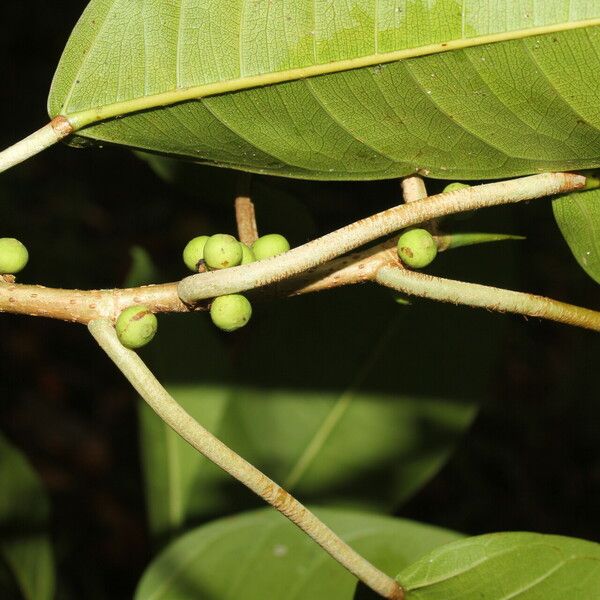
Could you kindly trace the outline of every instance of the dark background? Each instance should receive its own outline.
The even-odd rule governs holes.
[[[137,450],[135,397],[128,385],[100,354],[83,327],[2,314],[0,322],[0,430],[29,456],[52,497],[53,527],[62,597],[102,598],[107,588],[111,597],[129,597],[153,552],[145,531],[144,499]],[[487,396],[475,424],[441,472],[397,514],[473,534],[509,529],[557,533],[600,541],[600,399],[597,371],[598,335],[560,325],[498,315],[508,324]],[[197,231],[232,228],[230,207],[200,193],[184,193],[160,181],[145,162],[119,148],[76,150],[61,145],[0,176],[0,236],[16,236],[28,245],[32,259],[21,280],[53,286],[88,288],[121,286],[130,265],[130,247],[143,246],[172,280],[183,275],[177,265],[182,245]],[[52,74],[74,23],[86,4],[83,0],[53,3],[30,0],[0,4],[1,83],[0,88],[0,146],[5,147],[47,122],[45,103]],[[473,250],[481,271],[489,261],[496,266],[485,280],[600,309],[599,289],[577,266],[553,222],[549,203],[543,202],[490,213],[506,230],[529,238],[508,251],[502,245]],[[307,204],[321,233],[397,201],[397,183],[325,184],[274,182],[288,187]],[[460,343],[470,343],[468,330],[462,340],[444,340],[450,352],[460,352]]]

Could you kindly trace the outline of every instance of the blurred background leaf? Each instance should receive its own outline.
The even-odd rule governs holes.
[[[21,452],[17,449],[0,433],[0,555],[12,573],[22,595],[27,600],[52,600],[55,596],[55,568],[53,552],[49,531],[50,506],[44,489],[37,475]],[[4,599],[10,597],[2,593]]]
[[[231,600],[242,597],[246,600],[262,600],[289,597],[299,600],[351,600],[357,580],[292,524],[272,509],[262,509],[216,521],[192,531],[177,539],[152,562],[146,571],[135,594],[135,600],[189,600],[196,597],[205,600]],[[414,522],[355,512],[318,508],[315,513],[357,551],[383,571],[392,574],[401,566],[410,564],[432,549],[460,538],[459,534]]]

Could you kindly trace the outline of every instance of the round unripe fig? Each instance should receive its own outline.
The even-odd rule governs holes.
[[[446,193],[455,191],[471,187],[470,185],[460,182],[454,182],[449,184],[443,189],[443,193]]]
[[[210,236],[198,236],[189,241],[183,251],[183,260],[187,267],[192,271],[197,272],[199,263],[204,257],[204,248]]]
[[[290,245],[286,238],[279,234],[268,234],[257,239],[252,245],[252,249],[257,260],[261,260],[281,254],[290,250]]]
[[[245,244],[240,242],[242,249],[242,258],[241,265],[249,264],[256,261],[256,258],[253,251],[250,247]]]
[[[218,297],[213,301],[210,311],[210,315],[213,322],[217,327],[227,332],[232,332],[246,325],[250,319],[252,314],[252,308],[250,303],[245,296],[238,294],[231,294]]]
[[[435,259],[438,250],[435,240],[427,230],[418,228],[405,231],[399,238],[397,248],[398,254],[403,263],[412,268],[420,269],[427,266]]]
[[[204,249],[204,261],[208,268],[215,269],[223,269],[240,265],[243,257],[243,252],[240,243],[233,236],[226,234],[217,234],[210,237],[206,242]]]
[[[14,238],[0,238],[0,274],[15,274],[23,270],[27,263],[29,258],[28,250],[20,241]]]
[[[130,349],[137,349],[142,347],[149,343],[153,338],[157,331],[158,324],[156,316],[151,312],[148,307],[141,305],[129,307],[121,312],[116,323],[116,331],[119,339],[124,346]]]

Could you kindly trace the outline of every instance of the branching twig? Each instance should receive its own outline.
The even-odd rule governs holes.
[[[239,267],[194,275],[182,280],[178,289],[181,299],[188,304],[225,294],[235,293],[263,286],[289,278],[346,253],[373,240],[390,234],[402,228],[429,220],[436,217],[485,207],[518,202],[578,189],[585,185],[585,177],[568,173],[557,173],[531,176],[503,182],[486,184],[430,197],[427,201],[401,205],[357,222],[275,257]]]
[[[375,282],[404,293],[446,302],[484,308],[500,312],[509,312],[533,317],[537,317],[594,330],[600,332],[600,312],[587,309],[539,296],[487,286],[445,279],[394,267],[385,266],[376,273]]]
[[[424,180],[419,176],[411,176],[404,178],[401,182],[401,186],[404,202],[409,203],[422,200],[428,196]]]
[[[89,330],[102,348],[142,397],[166,424],[197,450],[270,504],[294,523],[323,548],[326,552],[368,586],[383,597],[396,600],[403,600],[404,594],[396,581],[375,567],[343,541],[311,512],[281,487],[229,448],[192,418],[168,393],[137,354],[122,346],[111,323],[105,319],[98,319],[89,323]]]

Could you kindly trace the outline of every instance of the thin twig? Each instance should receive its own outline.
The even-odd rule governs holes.
[[[402,179],[401,186],[404,202],[409,203],[422,200],[428,196],[424,180],[419,176],[411,176]]]
[[[405,177],[401,182],[401,187],[405,203],[428,200],[428,195],[425,183],[422,177],[418,176]],[[437,218],[419,225],[421,227],[427,230],[434,236],[438,234],[439,230]]]
[[[540,296],[487,286],[446,279],[395,267],[385,266],[378,271],[375,278],[377,283],[404,293],[440,301],[466,305],[501,312],[507,312],[546,319],[600,332],[600,312],[564,303]]]
[[[436,217],[486,207],[523,201],[582,188],[585,184],[585,177],[568,173],[554,173],[526,177],[503,182],[480,185],[430,197],[427,201],[401,205],[357,222],[275,257],[242,266],[190,276],[181,281],[178,288],[179,295],[185,303],[192,304],[200,300],[243,291],[263,286],[286,279],[342,255],[375,239],[388,235],[405,227],[426,221]]]
[[[238,186],[238,193],[235,202],[235,210],[238,233],[238,239],[243,243],[250,246],[255,242],[258,237],[258,231],[254,204],[251,198],[251,174],[243,173],[239,175]]]
[[[102,318],[91,322],[88,327],[91,333],[101,347],[125,376],[136,390],[162,420],[198,451],[262,498],[290,520],[322,547],[326,552],[374,591],[385,598],[400,600],[404,599],[404,593],[396,581],[375,567],[343,541],[310,511],[276,483],[220,441],[190,416],[168,393],[137,354],[122,346],[110,321]]]

